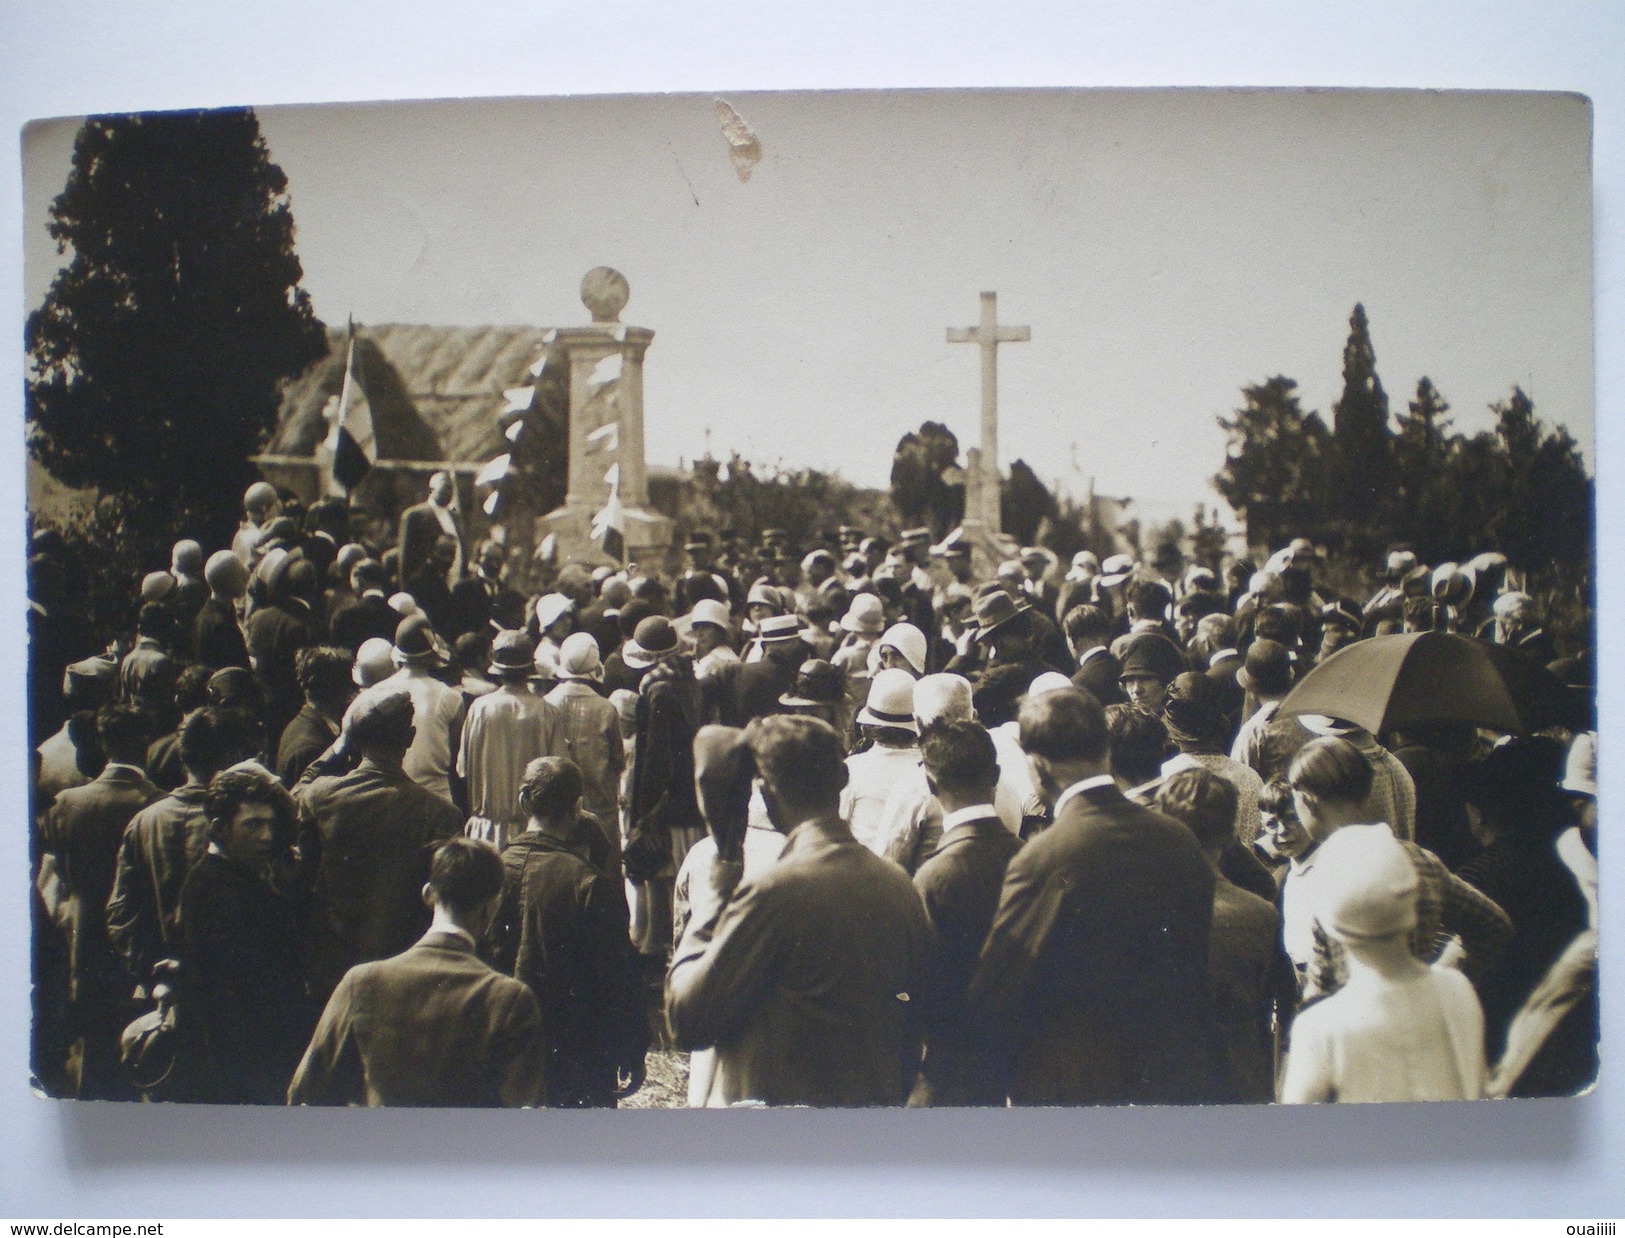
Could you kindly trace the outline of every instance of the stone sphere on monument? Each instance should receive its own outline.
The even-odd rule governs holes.
[[[591,314],[594,322],[605,323],[618,322],[620,314],[629,300],[629,283],[620,272],[605,266],[592,268],[583,278],[580,290],[581,300]]]

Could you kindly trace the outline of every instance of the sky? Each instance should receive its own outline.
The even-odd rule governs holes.
[[[737,178],[710,94],[262,108],[270,154],[287,174],[306,286],[326,322],[573,325],[587,321],[577,290],[588,268],[610,264],[631,281],[625,321],[657,332],[646,362],[646,444],[653,465],[714,453],[837,471],[857,483],[883,487],[898,437],[928,418],[945,422],[967,447],[978,441],[978,350],[945,342],[945,328],[976,323],[980,290],[997,291],[1001,323],[1031,326],[1031,341],[1000,348],[1000,451],[1070,491],[1132,496],[1171,511],[1220,502],[1209,484],[1226,446],[1216,419],[1238,406],[1241,386],[1281,373],[1299,381],[1305,407],[1331,415],[1352,305],[1366,305],[1381,377],[1396,411],[1429,375],[1465,432],[1490,426],[1489,405],[1521,383],[1546,421],[1566,426],[1590,456],[1592,439],[1590,112],[1578,96],[1457,92],[922,91],[727,95],[765,152],[747,183]],[[42,222],[69,169],[74,121],[35,125],[25,135],[26,299],[37,305],[59,261]]]

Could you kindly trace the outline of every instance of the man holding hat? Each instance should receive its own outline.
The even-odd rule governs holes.
[[[526,827],[519,805],[519,790],[528,763],[537,757],[561,753],[557,713],[552,705],[532,691],[529,681],[534,671],[534,645],[522,631],[504,631],[493,642],[489,672],[498,685],[496,690],[479,697],[468,708],[457,755],[457,771],[466,789],[469,811],[464,833],[501,849]]]

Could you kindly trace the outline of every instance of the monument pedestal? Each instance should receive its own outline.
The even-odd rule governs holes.
[[[592,538],[591,526],[598,509],[568,503],[537,519],[536,536],[538,543],[549,534],[555,536],[559,564],[574,562],[594,566],[601,565],[622,566],[621,561],[606,553],[601,545]],[[661,513],[640,506],[623,508],[625,562],[660,568],[673,542],[673,522]]]
[[[554,535],[560,563],[622,564],[591,536],[594,517],[618,502],[626,562],[662,566],[673,539],[673,521],[649,508],[643,427],[643,359],[655,332],[622,324],[618,318],[629,297],[629,285],[622,274],[602,266],[586,273],[580,294],[593,319],[589,326],[559,329],[554,335],[568,360],[570,393],[568,491],[564,504],[537,521],[537,540]]]

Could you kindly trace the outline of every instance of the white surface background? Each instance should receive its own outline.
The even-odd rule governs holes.
[[[14,822],[0,839],[0,1041],[0,1216],[28,1219],[210,1215],[790,1213],[1377,1214],[1557,1215],[1572,1220],[1618,1215],[1625,1134],[1617,1066],[1592,1097],[1576,1102],[1306,1110],[966,1113],[517,1114],[253,1111],[57,1104],[26,1091],[27,969],[21,654],[0,667],[0,688],[14,705],[0,721],[0,771]],[[1621,276],[1625,263],[1625,17],[1618,5],[1536,3],[866,5],[283,3],[248,10],[199,2],[149,6],[8,1],[0,11],[0,131],[46,116],[169,107],[487,95],[912,86],[1258,85],[1484,87],[1582,91],[1595,100],[1597,405],[1603,628],[1619,613],[1620,494],[1611,490],[1625,389]],[[17,341],[24,311],[18,159],[0,160],[0,284]],[[0,381],[13,431],[0,437],[0,485],[21,530],[21,349],[0,350]],[[24,642],[21,537],[0,544],[0,589],[15,600],[0,639],[18,651]],[[1604,753],[1613,749],[1615,640],[1604,645]],[[1604,1027],[1621,1025],[1620,985],[1604,989]],[[1603,841],[1604,886],[1613,888],[1622,852]],[[1616,781],[1605,763],[1603,833],[1609,833]],[[1623,953],[1605,928],[1605,976]]]

